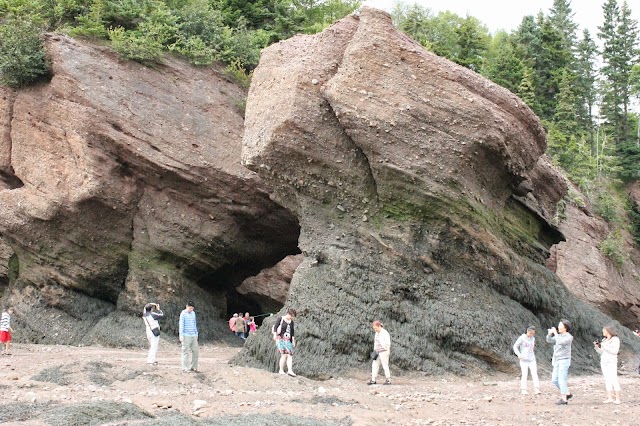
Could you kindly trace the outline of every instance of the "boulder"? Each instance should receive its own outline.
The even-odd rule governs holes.
[[[301,225],[299,245],[305,258],[294,274],[285,308],[296,308],[296,369],[301,374],[322,378],[354,368],[365,369],[373,343],[372,320],[381,320],[392,336],[392,367],[415,371],[469,373],[491,370],[515,371],[511,345],[530,323],[543,332],[565,316],[575,324],[574,369],[596,368],[591,339],[610,318],[576,298],[545,265],[551,247],[565,237],[549,219],[555,215],[553,201],[522,199],[535,190],[532,174],[551,177],[552,173],[538,162],[546,147],[545,133],[534,113],[516,96],[471,71],[432,54],[394,28],[388,13],[365,7],[358,14],[342,19],[318,35],[301,35],[266,48],[255,71],[248,97],[243,145],[243,163],[260,174],[274,194],[275,199],[296,214]],[[268,327],[262,327],[233,362],[275,369],[278,357]],[[538,358],[543,368],[549,368],[551,346],[540,342]],[[550,182],[554,199],[561,199],[565,187],[554,178]]]
[[[237,292],[246,299],[254,300],[260,306],[268,313],[277,312],[284,304],[287,297],[292,277],[296,269],[303,260],[304,256],[300,254],[296,255],[288,256],[274,266],[270,268],[263,269],[259,274],[245,279],[241,285],[237,288]]]
[[[145,302],[159,302],[167,318],[160,323],[165,332],[176,334],[178,317],[187,300],[195,300],[202,340],[225,336],[226,298],[245,279],[297,252],[298,223],[294,215],[271,200],[266,188],[257,175],[240,165],[243,117],[238,105],[246,93],[226,77],[221,67],[195,68],[176,58],[167,58],[156,69],[122,60],[107,48],[57,35],[49,35],[45,43],[52,66],[52,81],[15,92],[0,92],[0,160],[5,184],[0,193],[0,233],[15,254],[16,277],[4,293],[2,304],[14,303],[21,332],[15,336],[20,340],[53,343],[94,343],[120,345],[145,343],[140,313]]]

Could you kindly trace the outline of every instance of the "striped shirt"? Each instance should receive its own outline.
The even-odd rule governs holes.
[[[10,327],[10,317],[9,313],[5,311],[4,313],[3,311],[0,321],[0,331],[4,331],[8,332]]]
[[[180,316],[179,325],[179,336],[198,336],[198,333],[196,323],[196,313],[192,311],[190,314],[186,309],[181,312]]]

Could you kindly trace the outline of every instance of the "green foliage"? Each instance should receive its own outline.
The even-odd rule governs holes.
[[[120,26],[109,31],[109,36],[112,42],[112,47],[125,58],[140,62],[141,63],[150,65],[157,62],[161,57],[163,50],[163,45],[159,42],[157,38],[150,34],[138,31],[127,31]]]
[[[42,30],[39,24],[27,19],[16,17],[11,17],[0,25],[0,81],[5,85],[18,88],[33,82],[49,73],[42,37]]]
[[[630,231],[633,237],[636,244],[640,245],[640,209],[636,203],[632,200],[629,200],[629,204],[630,226]]]
[[[619,266],[623,265],[626,259],[626,254],[624,250],[624,239],[620,230],[619,229],[612,232],[608,235],[606,239],[601,242],[599,248],[602,253],[611,260],[617,265]]]
[[[225,73],[231,78],[238,84],[243,87],[248,88],[250,85],[253,71],[247,72],[245,68],[238,58],[236,60],[226,67]]]

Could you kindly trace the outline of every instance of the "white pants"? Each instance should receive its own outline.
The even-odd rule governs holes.
[[[612,364],[606,363],[608,364],[601,364],[601,367],[605,381],[605,384],[607,392],[613,391],[618,392],[620,391],[620,386],[617,374],[617,364],[610,363]]]
[[[372,381],[375,381],[379,371],[380,364],[382,364],[386,379],[390,379],[389,360],[389,355],[390,357],[389,351],[384,351],[379,353],[378,358],[372,362]]]
[[[527,381],[529,369],[531,372],[532,379],[533,381],[533,385],[535,389],[539,389],[539,380],[537,372],[537,364],[535,360],[531,361],[520,361],[521,373],[521,389],[526,391],[527,387]]]
[[[151,364],[152,363],[156,362],[156,356],[159,344],[159,342],[160,336],[154,336],[152,332],[147,328],[147,338],[149,342],[150,346],[148,355],[147,359],[147,363]]]

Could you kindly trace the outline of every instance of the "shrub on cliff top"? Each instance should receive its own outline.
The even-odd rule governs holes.
[[[42,29],[32,21],[12,18],[0,25],[0,81],[5,85],[18,88],[26,85],[49,73],[42,36]]]

